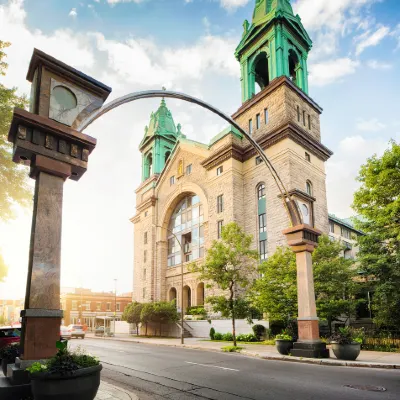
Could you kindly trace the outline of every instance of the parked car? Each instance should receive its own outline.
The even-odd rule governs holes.
[[[0,348],[2,348],[12,343],[15,343],[20,341],[20,337],[21,329],[19,328],[7,327],[3,327],[1,328],[0,329]]]
[[[85,337],[85,332],[82,325],[76,325],[72,324],[68,326],[68,329],[71,330],[71,338],[80,338],[84,339]]]
[[[60,326],[60,338],[63,339],[67,339],[67,340],[71,339],[71,336],[72,330],[65,326]]]

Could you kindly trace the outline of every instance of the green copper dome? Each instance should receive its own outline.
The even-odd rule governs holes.
[[[142,153],[142,179],[143,181],[155,174],[160,174],[169,158],[178,138],[183,136],[180,130],[180,123],[176,127],[174,120],[170,111],[166,105],[165,99],[163,98],[159,107],[156,112],[151,113],[149,125],[145,127],[145,134],[140,144],[139,148]]]
[[[253,24],[258,25],[256,24],[266,22],[274,17],[277,12],[281,12],[287,13],[293,16],[293,10],[289,0],[256,0],[255,8],[253,14]]]

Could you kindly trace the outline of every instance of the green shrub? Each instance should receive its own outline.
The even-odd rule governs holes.
[[[214,340],[215,336],[215,329],[212,327],[210,330],[210,331],[209,335],[211,340]]]
[[[265,335],[266,329],[263,325],[257,324],[252,327],[253,333],[254,331],[254,336],[259,340],[261,340],[264,335]]]
[[[223,335],[221,333],[215,332],[214,336],[214,340],[223,340]]]
[[[258,340],[256,336],[252,334],[239,334],[236,339],[240,342],[257,342]]]
[[[233,337],[232,333],[227,333],[222,335],[222,339],[225,341],[233,341]]]
[[[207,315],[207,312],[204,307],[200,306],[193,306],[188,308],[185,314],[188,315],[200,315],[204,317],[208,316]]]
[[[226,346],[221,348],[223,352],[239,352],[243,349],[242,347],[234,346]]]
[[[283,330],[281,333],[281,334],[276,335],[276,338],[274,339],[283,340],[293,340],[292,334],[291,336],[288,332],[289,331]]]

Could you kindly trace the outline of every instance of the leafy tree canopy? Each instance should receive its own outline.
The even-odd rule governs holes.
[[[374,313],[374,322],[379,325],[391,328],[398,328],[400,324],[400,195],[400,144],[392,141],[382,157],[372,156],[361,168],[357,179],[362,184],[354,196],[353,208],[360,216],[356,222],[357,227],[367,234],[359,238],[360,250],[358,257],[365,275],[376,279],[372,303],[372,309]]]
[[[320,318],[327,320],[329,324],[342,314],[349,315],[355,312],[356,303],[354,297],[359,288],[354,278],[357,274],[353,266],[354,261],[343,258],[343,245],[339,242],[330,240],[328,236],[322,235],[319,239],[319,245],[313,253],[313,266],[317,312]],[[252,292],[252,300],[257,307],[266,312],[271,320],[287,321],[297,316],[297,285],[296,256],[289,247],[280,248],[265,262],[260,267],[261,278],[255,282]]]
[[[239,225],[233,222],[228,224],[222,228],[221,239],[213,242],[206,255],[205,262],[201,264],[193,264],[192,271],[199,273],[201,279],[209,282],[208,286],[215,286],[227,292],[228,296],[213,296],[205,300],[213,306],[214,311],[219,312],[226,316],[230,317],[232,321],[232,332],[234,344],[236,347],[235,319],[241,315],[246,314],[245,300],[247,289],[256,277],[258,253],[251,249],[252,239],[252,235],[247,235]]]
[[[25,169],[19,166],[12,161],[12,146],[7,140],[8,133],[14,107],[25,108],[27,104],[26,97],[21,97],[16,94],[16,88],[7,88],[0,82],[0,220],[5,220],[12,219],[15,215],[13,208],[14,203],[25,207],[29,205],[32,197],[31,191],[27,184],[27,174]],[[7,64],[4,60],[6,55],[4,51],[10,44],[6,42],[0,41],[0,76],[6,74]]]

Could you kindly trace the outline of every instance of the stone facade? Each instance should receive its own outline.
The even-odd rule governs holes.
[[[253,249],[259,248],[259,231],[257,186],[263,182],[266,187],[266,209],[268,254],[272,254],[278,246],[286,245],[286,240],[282,231],[291,225],[282,201],[282,197],[272,177],[264,163],[258,163],[247,141],[230,129],[207,145],[194,142],[183,137],[179,139],[163,171],[145,180],[137,190],[137,213],[131,220],[134,224],[134,300],[142,302],[157,300],[170,300],[176,296],[179,304],[181,294],[181,265],[167,267],[168,253],[168,226],[175,207],[186,195],[198,195],[203,208],[204,246],[206,250],[218,237],[218,222],[228,223],[234,220],[254,236]],[[325,178],[325,162],[331,153],[320,142],[319,108],[309,97],[302,93],[286,78],[280,78],[246,104],[232,116],[246,130],[249,119],[253,119],[253,136],[262,146],[267,156],[277,170],[286,188],[299,201],[310,205],[312,217],[311,224],[325,233],[329,232]],[[203,296],[196,276],[187,270],[188,263],[184,263],[184,304],[189,304],[187,287],[190,287],[190,305],[202,304]],[[297,119],[297,106],[310,117],[312,124],[310,129]],[[218,213],[217,198],[223,194],[223,210]],[[267,124],[264,117],[264,109],[269,110]],[[256,115],[260,113],[260,127],[256,123]],[[307,181],[311,186],[311,193],[307,193]],[[191,164],[190,175],[186,170]],[[222,166],[222,174],[216,171]],[[206,289],[206,297],[210,289]]]

